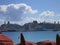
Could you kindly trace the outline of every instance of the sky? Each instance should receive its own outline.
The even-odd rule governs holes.
[[[21,24],[22,25],[26,23],[31,22],[34,20],[37,20],[39,22],[44,22],[42,21],[51,22],[58,21],[56,22],[60,21],[60,0],[0,0],[0,24],[4,23],[4,21],[9,21],[13,23]]]
[[[33,20],[37,20],[38,22],[43,22],[43,21],[46,21],[46,22],[54,22],[54,21],[60,21],[60,0],[0,0],[0,24],[3,24],[4,23],[4,21],[9,21],[13,23],[17,23],[17,24],[23,25],[24,23],[32,22]],[[28,32],[27,33],[23,33],[26,40],[28,41],[32,41],[32,42],[38,42],[38,41],[42,41],[47,39],[48,40],[49,39],[49,40],[52,40],[55,41],[55,38],[57,33],[50,32],[50,33],[49,32],[44,32],[42,33],[42,32],[36,32],[36,33],[28,33]],[[7,32],[7,33],[2,33],[5,34],[14,40],[14,41],[18,43],[19,41],[18,41],[19,40],[18,37],[20,35],[20,33],[13,33],[13,32],[10,32],[11,33]],[[44,36],[44,35],[47,35],[47,36]],[[11,35],[11,34],[13,34]],[[40,34],[38,35],[38,34]],[[42,36],[43,35],[43,36]]]

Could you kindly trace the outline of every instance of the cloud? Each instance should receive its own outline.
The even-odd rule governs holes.
[[[0,25],[4,23],[4,22],[5,21],[0,19]]]
[[[24,10],[24,12],[33,14],[37,13],[37,10],[33,10],[32,7],[24,3],[19,3],[21,4],[14,4],[4,5],[0,5],[0,11],[6,12],[7,11],[8,11],[9,6],[10,8],[14,8],[15,10],[19,10],[21,8],[25,9]]]
[[[24,3],[19,3],[21,4],[12,4],[4,5],[0,5],[0,19],[12,21],[20,21],[21,19],[22,15],[27,14],[33,14],[37,13],[37,10],[32,9],[32,7]]]
[[[29,23],[30,22],[37,21],[39,23],[44,21],[44,19],[42,19],[38,17],[39,18],[35,17],[24,17],[26,18],[22,18],[23,20],[19,23],[22,24]]]
[[[54,11],[42,11],[44,12],[40,13],[40,16],[46,16],[44,17],[50,16],[54,16]]]
[[[0,11],[5,12],[7,11],[8,6],[4,5],[0,5]]]

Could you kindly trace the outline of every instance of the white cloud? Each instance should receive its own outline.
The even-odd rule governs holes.
[[[9,6],[4,5],[0,5],[0,11],[6,12],[8,7]]]
[[[21,4],[12,4],[4,5],[0,5],[0,19],[5,19],[3,20],[9,21],[7,20],[12,21],[20,21],[21,19],[22,16],[23,18],[23,15],[30,14],[32,15],[38,12],[36,11],[38,10],[32,9],[32,7],[24,3],[19,3]],[[4,17],[5,18],[3,18],[3,17]]]
[[[39,18],[35,17],[24,17],[24,19],[23,17],[21,21],[10,21],[11,23],[16,24],[24,25],[25,23],[34,22],[32,21],[37,21],[38,23],[42,22],[46,21],[44,22],[49,22],[54,23],[55,20],[56,22],[59,21],[60,21],[60,20],[50,19],[44,20],[46,19],[42,18],[38,17]],[[4,22],[5,21],[0,19],[0,24],[3,24]]]
[[[4,20],[0,19],[0,25],[3,24],[4,24]]]
[[[39,18],[29,17],[26,17],[21,19],[24,19],[19,23],[23,24],[31,22],[36,21],[39,23],[44,21],[44,19],[42,19],[38,17]]]
[[[40,16],[54,16],[54,11],[42,11],[44,12],[40,13]]]
[[[32,7],[24,3],[19,3],[21,4],[14,4],[4,5],[0,5],[0,11],[4,11],[4,12],[8,11],[9,6],[11,9],[12,7],[17,10],[21,9],[19,8],[24,8],[24,13],[29,13],[33,14],[37,13],[37,10],[33,10]]]

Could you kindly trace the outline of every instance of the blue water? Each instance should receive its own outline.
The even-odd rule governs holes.
[[[38,31],[34,32],[5,32],[2,33],[10,37],[15,43],[19,43],[20,41],[20,34],[23,33],[24,36],[26,41],[34,42],[38,42],[46,40],[50,40],[55,41],[56,39],[56,34],[59,34],[60,36],[60,31],[52,32],[54,31]]]

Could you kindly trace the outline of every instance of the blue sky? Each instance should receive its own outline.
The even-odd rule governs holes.
[[[60,0],[0,0],[0,24],[4,23],[4,21],[9,21],[13,23],[17,23],[17,24],[24,24],[24,23],[32,22],[33,20],[37,20],[39,23],[41,21],[43,22],[44,20],[48,22],[60,21]],[[46,40],[47,39],[55,41],[55,36],[56,36],[56,33],[54,33],[52,32],[52,33],[51,32],[49,33],[49,32],[44,32],[42,33],[42,32],[41,33],[40,32],[39,33],[38,32],[37,33],[23,33],[27,41],[37,42],[38,41]],[[19,39],[18,39],[19,33],[13,33],[11,32],[10,34],[8,31],[7,33],[3,33],[9,36],[10,37],[16,42],[20,42],[18,41]],[[46,37],[44,35],[48,35]],[[29,35],[27,36],[27,34]],[[40,34],[39,36],[38,34]],[[11,35],[11,34],[13,34]],[[17,34],[15,35],[15,34]],[[43,35],[43,36],[42,35]],[[37,40],[36,40],[37,39]]]
[[[42,23],[45,19],[46,22],[49,22],[60,21],[60,17],[59,19],[60,15],[60,0],[0,0],[0,24],[1,24],[5,21],[11,21],[13,23],[22,24],[26,23],[31,22],[34,20],[37,20],[39,23],[41,21]]]

